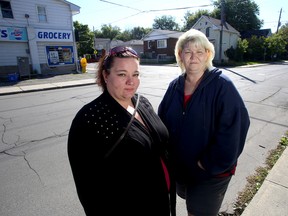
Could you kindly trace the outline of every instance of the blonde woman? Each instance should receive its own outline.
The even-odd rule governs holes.
[[[173,168],[176,178],[177,194],[181,197],[186,200],[186,205],[189,216],[216,216],[220,208],[229,183],[236,169],[237,160],[243,149],[250,122],[247,110],[240,95],[230,79],[219,70],[213,66],[212,61],[214,57],[214,47],[203,33],[195,29],[191,29],[180,36],[176,44],[175,51],[176,60],[183,73],[177,78],[171,82],[159,106],[158,114],[168,129],[170,138],[169,143],[171,149],[171,153]]]

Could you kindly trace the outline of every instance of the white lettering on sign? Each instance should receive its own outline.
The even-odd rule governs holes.
[[[38,40],[53,41],[73,41],[72,35],[72,31],[59,31],[51,30],[49,31],[45,30],[41,29],[43,30],[37,30],[37,36]]]

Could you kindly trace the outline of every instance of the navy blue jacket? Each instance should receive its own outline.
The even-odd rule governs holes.
[[[250,123],[248,112],[240,95],[231,80],[218,69],[205,72],[200,83],[185,107],[184,106],[184,86],[186,74],[181,75],[170,83],[162,101],[159,106],[158,113],[160,117],[168,129],[170,137],[170,152],[174,165],[177,180],[182,183],[201,180],[219,175],[230,171],[236,166],[238,158],[244,147],[246,137]],[[200,160],[205,170],[200,169],[196,162]]]

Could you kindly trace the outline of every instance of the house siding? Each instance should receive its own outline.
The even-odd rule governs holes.
[[[3,75],[17,73],[18,69],[17,61],[17,57],[27,57],[29,60],[29,56],[26,51],[26,50],[30,49],[29,48],[27,43],[1,43],[0,41],[0,72],[2,67]],[[0,75],[1,77],[1,72]]]
[[[28,51],[28,44],[26,43],[1,43],[0,41],[0,57],[1,55],[0,61],[0,65],[2,66],[17,65],[17,56],[29,57],[29,56],[26,51],[27,49]]]
[[[69,2],[62,0],[11,0],[10,2],[14,19],[3,18],[0,13],[0,30],[11,31],[15,31],[19,28],[22,33],[23,38],[16,40],[9,37],[4,38],[0,36],[0,76],[4,76],[9,73],[18,71],[17,58],[19,56],[28,58],[31,71],[34,70],[40,74],[57,73],[59,67],[59,71],[63,72],[63,68],[65,68],[68,74],[77,69],[76,56],[77,52],[74,38],[72,12]],[[48,65],[48,55],[46,50],[46,46],[67,46],[71,47],[72,52],[70,53],[74,63],[54,65]],[[38,22],[37,6],[44,6],[46,11],[47,22]],[[52,38],[45,37],[48,39],[39,38],[37,31],[42,30],[54,37]],[[74,12],[79,12],[80,8],[74,5]],[[65,33],[67,37],[63,38],[63,33]],[[24,17],[26,13],[29,17]]]
[[[170,56],[174,56],[175,45],[176,45],[178,39],[173,38],[169,38],[171,39],[168,39],[167,44],[167,55]]]
[[[27,24],[32,25],[36,28],[53,28],[57,27],[60,29],[70,29],[73,24],[71,21],[71,15],[70,10],[68,5],[63,3],[62,1],[56,0],[11,0],[11,5],[14,17],[14,19],[6,19],[10,24],[15,25],[26,26]],[[37,6],[41,6],[45,7],[46,11],[47,18],[47,22],[43,23],[39,22],[37,12]],[[24,16],[24,14],[29,14],[29,18],[27,20]],[[2,25],[1,20],[2,18],[0,18],[0,22]]]
[[[221,58],[220,55],[220,35],[221,31],[220,26],[217,26],[205,18],[205,16],[203,16],[194,24],[193,28],[198,30],[204,33],[205,34],[211,43],[213,43],[215,50],[215,55],[214,60],[218,62],[227,61],[229,60],[227,56],[225,55],[225,51],[231,47],[235,48],[237,47],[237,43],[240,35],[237,31],[230,26],[229,31],[225,28],[223,28],[222,41],[222,47]],[[210,27],[209,35],[207,36],[206,33],[206,29]],[[211,18],[214,22],[216,19]],[[218,19],[219,23],[221,22]]]

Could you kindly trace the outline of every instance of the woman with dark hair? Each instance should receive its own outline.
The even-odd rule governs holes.
[[[129,216],[166,216],[175,215],[175,195],[173,188],[173,180],[169,174],[169,166],[167,158],[166,146],[168,139],[168,131],[160,119],[154,111],[152,106],[146,98],[136,93],[140,82],[140,68],[138,55],[131,47],[114,47],[99,61],[96,82],[104,92],[97,98],[80,109],[73,121],[69,132],[68,143],[68,155],[79,199],[87,216],[103,215],[108,216],[122,215]]]

